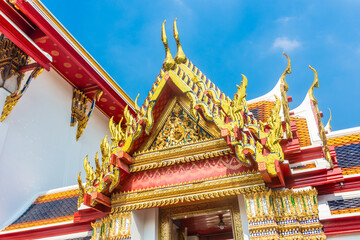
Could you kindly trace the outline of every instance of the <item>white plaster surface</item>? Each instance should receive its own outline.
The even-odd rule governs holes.
[[[142,240],[159,240],[158,233],[159,212],[159,208],[149,208],[151,209],[138,210],[132,211],[131,226],[130,235],[131,233],[131,239]]]
[[[108,118],[95,107],[87,127],[77,143],[76,140],[76,127],[70,127],[70,122],[73,87],[52,70],[49,72],[44,71],[37,79],[33,80],[21,99],[4,122],[0,123],[0,204],[2,208],[0,212],[0,228],[7,224],[10,219],[16,215],[16,211],[22,207],[35,193],[66,186],[77,184],[77,176],[79,171],[83,170],[83,159],[88,154],[93,166],[95,152],[100,150],[99,146],[102,139],[108,132]],[[1,110],[7,93],[0,91],[0,102]]]

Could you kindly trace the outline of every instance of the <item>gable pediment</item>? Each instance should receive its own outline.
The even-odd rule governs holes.
[[[196,123],[190,113],[190,103],[186,96],[174,96],[167,104],[155,125],[151,133],[136,152],[138,153],[145,152],[149,152],[162,150],[183,145],[220,138],[220,132],[214,123],[206,121],[201,116]]]

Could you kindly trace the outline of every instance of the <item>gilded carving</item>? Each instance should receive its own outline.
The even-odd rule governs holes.
[[[103,92],[100,90],[96,91],[89,111],[87,112],[88,107],[87,103],[89,100],[85,93],[78,89],[74,88],[73,94],[71,119],[70,126],[75,126],[77,122],[77,129],[76,140],[77,142],[86,127],[96,103],[100,99]]]
[[[324,126],[321,120],[321,117],[320,112],[318,106],[318,102],[316,98],[314,96],[313,91],[315,87],[318,88],[319,86],[319,81],[317,71],[309,65],[309,67],[314,73],[314,80],[308,92],[311,102],[312,100],[313,105],[316,115],[316,119],[320,138],[322,142],[325,159],[329,162],[330,166],[333,167],[333,163],[331,158],[330,151],[328,147],[326,134]]]
[[[43,69],[39,64],[32,72],[28,78],[28,79],[22,89],[20,89],[21,87],[21,80],[18,86],[18,88],[15,92],[11,94],[6,98],[2,113],[0,120],[1,122],[5,120],[15,106],[23,95],[25,91],[26,91],[30,84],[33,79],[37,78],[38,75],[42,73]],[[21,74],[21,78],[22,80],[22,76]]]
[[[300,239],[304,238],[309,239],[325,239],[325,236],[322,230],[322,225],[319,220],[318,212],[317,193],[316,189],[312,189],[299,191],[289,190],[281,190],[275,191],[269,190],[261,192],[245,194],[245,200],[249,225],[251,239],[280,239],[285,237],[291,239]]]
[[[200,140],[209,140],[213,138],[213,137],[192,120],[189,115],[187,115],[180,105],[176,103],[170,115],[166,121],[162,129],[153,143],[148,150],[157,150],[179,145],[187,144],[196,142]]]
[[[0,40],[0,66],[1,78],[5,81],[16,74],[18,77],[18,84],[20,87],[20,82],[22,79],[24,75],[24,73],[19,71],[21,67],[22,67],[27,64],[28,60],[28,55],[25,53],[18,47],[12,42],[8,39],[2,34],[1,33]]]
[[[198,180],[190,183],[183,183],[166,186],[160,186],[157,188],[136,190],[135,191],[116,193],[112,195],[111,203],[113,208],[118,209],[115,211],[129,211],[135,209],[141,209],[145,208],[165,206],[208,199],[212,199],[251,192],[263,191],[265,188],[264,183],[260,174],[253,172],[247,172],[249,173],[232,174],[222,177]]]
[[[111,214],[94,223],[91,224],[93,228],[93,232],[91,240],[109,240],[126,239],[130,239],[131,219],[131,212],[123,212],[121,213]]]

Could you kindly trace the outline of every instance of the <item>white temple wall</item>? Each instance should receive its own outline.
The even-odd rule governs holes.
[[[130,232],[131,236],[132,239],[145,240],[157,240],[159,239],[158,235],[158,231],[159,213],[159,209],[157,208],[149,208],[151,209],[137,210],[132,211],[131,228]]]
[[[0,228],[7,221],[36,193],[56,188],[77,184],[77,178],[78,172],[83,170],[83,159],[88,154],[93,166],[95,152],[100,150],[99,146],[102,139],[108,132],[108,118],[95,107],[87,126],[77,143],[76,136],[77,127],[70,127],[71,107],[72,103],[73,87],[53,70],[49,72],[45,71],[32,81],[29,87],[8,116],[0,125],[0,172],[1,192],[0,206],[8,206],[0,211]],[[10,93],[0,88],[0,106],[2,110],[6,96]],[[85,179],[84,172],[81,178]]]

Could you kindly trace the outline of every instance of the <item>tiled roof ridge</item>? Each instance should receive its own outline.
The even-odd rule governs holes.
[[[34,203],[35,204],[52,201],[55,200],[66,198],[74,197],[78,196],[78,189],[74,189],[76,190],[69,190],[61,192],[49,194],[42,195],[37,198]]]
[[[198,77],[205,85],[205,86],[209,86],[208,88],[212,89],[216,92],[221,94],[217,97],[222,98],[223,95],[224,100],[227,96],[228,97],[225,93],[221,91],[221,89],[216,86],[198,67],[188,58],[186,58],[185,61],[184,65]]]
[[[74,217],[73,214],[71,215],[64,216],[52,218],[39,220],[35,221],[27,222],[22,223],[12,224],[5,228],[3,231],[7,231],[25,228],[40,226],[57,223],[69,221],[72,221]]]
[[[359,144],[360,142],[360,133],[356,134],[351,134],[339,137],[329,138],[328,137],[327,143],[328,141],[328,145],[332,145],[338,147],[340,147],[346,145],[355,144]]]

